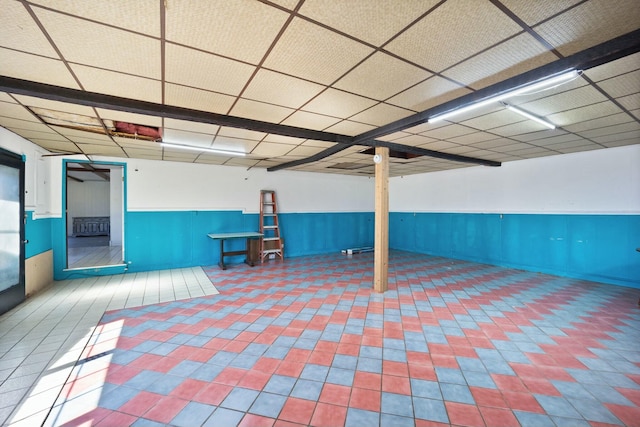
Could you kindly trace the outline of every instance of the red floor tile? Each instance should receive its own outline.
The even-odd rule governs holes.
[[[271,377],[271,374],[266,373],[255,370],[249,370],[239,382],[238,385],[240,387],[261,391],[267,383]]]
[[[417,365],[409,364],[409,369],[410,377],[413,378],[432,381],[436,381],[437,377],[433,366],[423,365]]]
[[[445,405],[451,424],[460,426],[479,427],[484,427],[485,424],[477,406],[473,405],[451,402],[446,401]]]
[[[486,425],[489,426],[512,427],[519,427],[520,425],[517,419],[511,410],[507,409],[494,408],[490,407],[485,407],[479,406],[479,409]]]
[[[348,406],[351,393],[351,387],[344,386],[335,384],[325,383],[323,387],[320,395],[318,400],[321,402],[328,403],[334,405]]]
[[[387,360],[383,360],[383,375],[390,375],[408,377],[409,375],[409,368],[407,363],[391,361]]]
[[[627,426],[638,425],[640,424],[640,407],[636,406],[635,407],[627,406],[612,404],[605,404],[606,407],[619,419]]]
[[[157,404],[164,396],[155,393],[145,392],[147,391],[142,391],[118,409],[118,411],[131,415],[140,417]]]
[[[528,390],[521,380],[517,377],[508,375],[492,374],[491,376],[494,381],[500,390],[504,391],[527,392]]]
[[[255,370],[267,373],[273,373],[277,369],[281,362],[281,360],[277,359],[269,358],[265,357],[261,357],[253,366],[252,370]]]
[[[192,400],[202,403],[213,405],[219,405],[227,396],[233,389],[233,386],[215,383],[210,383],[210,384],[202,388],[200,392],[195,395]]]
[[[270,418],[252,414],[247,413],[238,425],[238,427],[270,427],[275,425],[276,420]]]
[[[322,403],[318,403],[313,414],[310,425],[320,427],[331,427],[344,425],[346,420],[347,408],[343,406],[339,406]]]
[[[356,387],[368,389],[380,391],[382,384],[382,379],[380,374],[366,372],[360,371],[356,371],[353,383],[353,387]]]
[[[158,402],[154,407],[144,414],[144,417],[158,422],[168,424],[190,401],[173,397],[165,397]]]
[[[349,406],[360,409],[379,412],[380,411],[381,403],[381,391],[360,388],[354,387],[351,392]]]
[[[125,426],[129,426],[137,421],[138,417],[123,413],[119,412],[112,412],[95,425],[97,427],[102,427]]]
[[[541,414],[546,412],[543,409],[539,404],[533,395],[529,393],[524,393],[516,392],[506,391],[502,393],[505,400],[511,409],[515,410],[519,410],[538,413]]]
[[[411,388],[410,383],[408,377],[401,377],[389,375],[382,375],[382,391],[386,392],[399,394],[406,395],[411,395]]]
[[[279,418],[284,420],[302,424],[309,424],[317,402],[297,398],[289,397],[285,403],[280,413]]]
[[[205,387],[209,384],[208,382],[187,378],[179,385],[171,391],[170,395],[174,397],[183,399],[190,400],[197,394]]]
[[[289,362],[287,363],[281,363],[277,368],[275,372],[276,374],[281,375],[294,377],[298,378],[305,366],[305,364],[296,362]]]
[[[247,370],[230,367],[226,367],[214,380],[217,384],[218,383],[234,386],[242,379],[247,372]]]
[[[506,408],[507,406],[502,394],[499,390],[485,388],[475,387],[471,386],[470,390],[475,401],[478,406],[494,407],[499,408]]]

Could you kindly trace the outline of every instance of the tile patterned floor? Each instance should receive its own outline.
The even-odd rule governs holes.
[[[83,277],[78,273],[75,279],[59,281],[12,310],[0,316],[0,425],[13,427],[41,425],[49,413],[105,311],[139,306],[215,294],[218,292],[201,267],[188,268],[94,277]]]
[[[372,292],[372,254],[303,257],[256,267],[237,265],[223,272],[216,267],[205,269],[221,294],[107,312],[94,332],[44,425],[225,426],[241,425],[388,426],[575,426],[640,425],[640,290],[600,284],[442,258],[392,251],[390,259],[390,290],[383,295]]]

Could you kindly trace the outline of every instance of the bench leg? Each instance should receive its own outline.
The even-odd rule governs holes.
[[[224,263],[224,258],[225,254],[224,249],[224,239],[220,239],[220,260],[218,264],[222,270],[226,270],[226,267]]]

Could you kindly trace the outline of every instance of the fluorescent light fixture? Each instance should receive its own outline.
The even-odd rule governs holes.
[[[161,146],[168,148],[172,148],[203,152],[217,154],[227,155],[232,156],[246,156],[246,153],[237,151],[218,149],[204,147],[200,147],[188,145],[170,143],[162,142]]]
[[[541,118],[521,109],[517,107],[502,103],[506,108],[523,116],[529,119],[537,122],[551,129],[555,129],[556,127],[555,125]]]
[[[476,103],[435,116],[428,119],[428,123],[433,123],[450,118],[450,117],[470,111],[514,96],[530,94],[543,90],[549,89],[576,78],[581,74],[578,70],[572,70],[568,72],[516,89],[485,99]]]

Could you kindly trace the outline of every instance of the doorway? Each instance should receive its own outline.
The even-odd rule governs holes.
[[[25,299],[25,237],[24,225],[25,221],[24,199],[25,187],[25,169],[22,157],[11,152],[0,149],[0,315],[16,306]]]
[[[65,214],[66,232],[66,269],[84,269],[120,265],[124,265],[124,164],[67,161],[65,170],[66,182]]]

